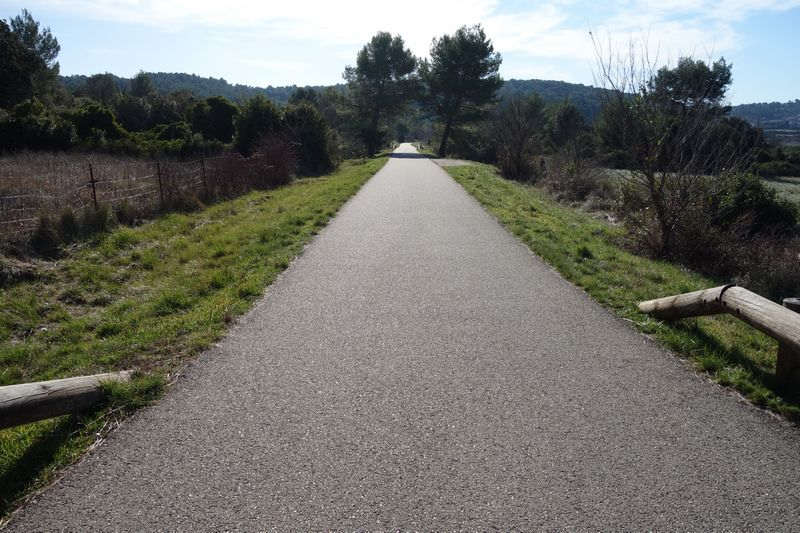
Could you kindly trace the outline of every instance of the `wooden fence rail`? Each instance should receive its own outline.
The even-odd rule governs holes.
[[[776,377],[783,386],[800,387],[800,314],[787,308],[777,304],[744,288],[733,285],[727,285],[708,289],[641,302],[639,310],[660,319],[669,320],[725,313],[731,314],[777,340],[779,344],[776,368]]]
[[[102,398],[102,384],[111,381],[130,381],[131,371],[123,371],[62,379],[5,386],[0,387],[0,429],[6,428],[79,411],[87,408]]]

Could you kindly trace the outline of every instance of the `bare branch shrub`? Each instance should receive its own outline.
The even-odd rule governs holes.
[[[618,193],[612,180],[604,169],[599,168],[592,159],[581,157],[576,158],[567,152],[559,151],[547,159],[545,176],[543,181],[544,185],[553,196],[560,201],[573,203],[578,202],[589,202],[592,208],[608,210],[613,208],[618,198]]]
[[[545,127],[544,102],[535,93],[528,97],[514,96],[502,103],[494,121],[495,136],[497,140],[497,156],[498,164],[503,175],[508,178],[523,181],[536,181],[540,176],[538,165],[534,162],[534,155],[541,150],[541,133]]]
[[[688,58],[682,58],[675,69],[656,68],[656,60],[651,59],[646,44],[638,48],[632,41],[623,54],[615,53],[610,45],[606,50],[594,40],[600,82],[607,89],[605,107],[598,126],[601,137],[621,150],[627,160],[620,201],[620,214],[638,245],[661,257],[673,257],[681,244],[676,241],[677,234],[694,220],[703,215],[703,196],[713,181],[723,173],[735,173],[749,167],[753,152],[742,140],[733,138],[720,142],[720,132],[724,125],[726,109],[720,103],[730,79],[730,67],[722,60],[714,63],[712,68]],[[707,73],[706,79],[689,83],[675,77],[692,68]]]

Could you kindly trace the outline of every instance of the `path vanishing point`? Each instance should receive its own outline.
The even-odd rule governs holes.
[[[132,417],[104,443],[13,517],[8,530],[130,531],[475,529],[792,530],[800,529],[800,432],[703,378],[561,278],[499,224],[436,164],[404,144],[305,250],[222,342],[194,360],[162,400]]]

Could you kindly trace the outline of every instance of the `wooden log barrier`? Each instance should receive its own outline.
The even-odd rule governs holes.
[[[668,320],[725,313],[729,313],[777,340],[779,345],[776,369],[776,377],[781,384],[794,387],[800,387],[800,314],[743,288],[733,285],[726,285],[720,287],[641,302],[639,306],[640,311],[661,319]]]
[[[726,312],[721,303],[722,294],[733,285],[726,285],[718,287],[672,296],[641,302],[638,306],[643,313],[650,314],[657,318],[665,320],[674,320],[682,318],[720,314]]]
[[[88,408],[102,397],[102,383],[112,381],[124,382],[130,380],[131,371],[116,372],[30,383],[12,385],[0,387],[0,429],[6,428],[75,412]]]

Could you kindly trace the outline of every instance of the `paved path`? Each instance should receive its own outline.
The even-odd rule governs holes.
[[[183,379],[155,406],[140,413],[13,520],[10,530],[169,530],[346,529],[677,529],[796,530],[800,528],[800,437],[797,432],[702,379],[563,280],[510,235],[433,162],[409,155],[395,158],[362,189],[221,344],[197,359]]]

